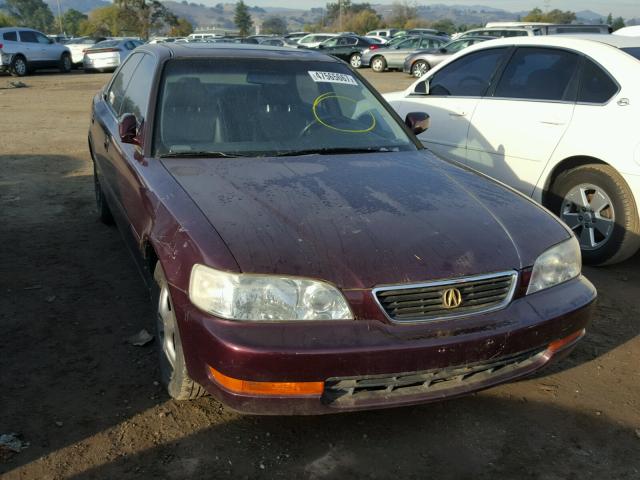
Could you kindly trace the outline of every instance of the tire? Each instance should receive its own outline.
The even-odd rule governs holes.
[[[567,223],[576,235],[581,245],[583,263],[590,265],[607,265],[621,262],[632,256],[640,247],[640,223],[637,207],[632,193],[623,178],[610,165],[598,164],[589,164],[567,170],[558,175],[551,187],[547,207]]]
[[[10,70],[12,76],[22,77],[26,76],[29,72],[29,68],[26,59],[21,55],[16,55],[12,60]]]
[[[114,224],[114,220],[112,214],[108,205],[103,191],[101,187],[96,168],[94,163],[94,186],[96,202],[96,206],[98,213],[99,220],[106,225],[110,225]]]
[[[361,64],[361,54],[359,53],[353,53],[350,57],[349,61],[350,65],[354,68],[360,68]]]
[[[73,63],[70,54],[67,53],[63,53],[60,60],[60,65],[59,69],[61,73],[70,73],[72,69],[73,65]]]
[[[154,271],[154,279],[152,299],[155,308],[156,328],[156,335],[159,357],[161,380],[169,395],[176,400],[192,400],[206,395],[206,390],[189,377],[182,347],[178,325],[167,281],[160,262],[157,262]]]
[[[385,71],[387,67],[387,63],[383,56],[376,56],[378,57],[374,57],[371,61],[371,67],[374,72],[380,73]]]
[[[429,71],[430,67],[426,62],[422,60],[418,60],[412,65],[411,70],[411,75],[416,78],[420,78],[424,75]]]

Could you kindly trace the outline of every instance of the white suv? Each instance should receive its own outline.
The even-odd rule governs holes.
[[[423,143],[442,157],[460,162],[503,182],[542,203],[566,222],[579,238],[585,263],[596,264],[616,263],[633,255],[640,246],[640,128],[640,39],[601,35],[587,35],[579,37],[557,36],[523,37],[487,41],[470,47],[434,68],[405,91],[386,94],[385,98],[402,117],[413,111],[427,112],[431,118],[431,128],[419,136]],[[478,212],[488,216],[492,212]]]
[[[64,45],[56,43],[41,32],[32,29],[20,27],[10,27],[8,28],[0,28],[0,71],[7,71],[16,76],[24,76],[34,70],[44,68],[58,68],[62,72],[67,73],[71,71],[72,59],[70,51]]]

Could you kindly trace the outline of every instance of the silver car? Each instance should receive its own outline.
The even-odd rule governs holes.
[[[467,37],[455,40],[448,43],[440,48],[416,52],[407,56],[404,62],[403,71],[417,78],[421,77],[434,67],[450,57],[459,51],[473,44],[492,39],[496,37],[484,36],[477,37]]]
[[[67,47],[48,38],[45,34],[33,29],[21,27],[0,28],[0,71],[7,71],[13,75],[22,77],[38,69],[56,68],[65,73],[71,72],[72,63],[71,54]]]
[[[85,51],[83,59],[83,68],[86,74],[96,71],[114,71],[134,49],[143,44],[141,41],[131,38],[124,38],[102,41],[97,43]]]
[[[388,69],[402,69],[406,56],[418,50],[433,49],[438,48],[447,43],[447,40],[438,36],[429,35],[408,37],[396,44],[388,46],[388,44],[377,46],[378,48],[366,50],[363,53],[361,59],[361,67],[370,67],[376,72],[382,72]]]

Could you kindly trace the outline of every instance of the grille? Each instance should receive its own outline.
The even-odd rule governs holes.
[[[400,322],[406,322],[437,319],[496,310],[507,305],[511,299],[516,283],[517,274],[513,272],[502,273],[415,285],[374,288],[374,294],[377,300],[390,319]],[[446,308],[443,302],[443,296],[446,290],[454,288],[460,292],[461,302],[459,306],[454,308]]]
[[[362,400],[389,399],[401,396],[422,394],[427,395],[431,393],[441,397],[448,390],[456,389],[460,391],[472,390],[481,384],[486,385],[495,377],[507,377],[536,363],[544,353],[544,348],[528,351],[489,362],[483,362],[470,365],[434,370],[393,375],[381,375],[365,377],[347,378],[333,378],[325,380],[325,388],[322,399],[326,403],[346,406]]]

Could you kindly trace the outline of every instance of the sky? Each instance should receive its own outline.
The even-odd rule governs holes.
[[[640,0],[546,0],[501,0],[416,0],[421,5],[432,4],[463,5],[469,6],[478,5],[504,9],[510,11],[527,11],[537,6],[544,9],[547,3],[551,9],[557,8],[563,10],[579,11],[584,10],[592,10],[605,16],[610,12],[615,16],[622,16],[626,18],[640,18]],[[297,8],[307,8],[324,6],[328,0],[245,0],[249,5]],[[392,3],[392,0],[367,0],[371,3]],[[217,0],[210,0],[205,3],[217,3]],[[366,0],[351,0],[357,2]]]

